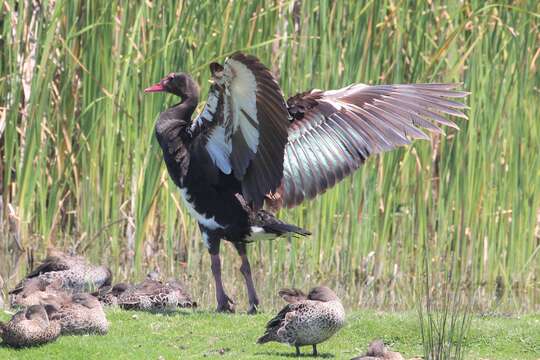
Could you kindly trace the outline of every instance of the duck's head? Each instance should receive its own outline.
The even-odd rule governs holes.
[[[33,294],[37,292],[42,292],[46,291],[48,284],[46,281],[41,278],[29,278],[25,283],[23,287],[19,290],[18,289],[18,293],[22,298],[26,298]]]
[[[61,306],[59,303],[55,302],[50,302],[43,305],[47,314],[50,319],[52,315],[60,310]]]
[[[25,315],[26,319],[30,320],[34,320],[36,319],[48,321],[48,316],[44,306],[40,305],[32,305],[27,308]]]
[[[79,294],[74,294],[72,297],[72,302],[76,304],[79,304],[87,308],[92,309],[97,308],[102,306],[96,297],[90,294],[86,293],[77,293]]]
[[[199,88],[196,82],[186,73],[179,72],[177,73],[170,73],[156,84],[149,87],[144,90],[145,93],[160,92],[165,92],[173,94],[178,96],[184,99],[189,98],[197,98],[198,102]]]
[[[101,286],[111,286],[112,282],[112,271],[106,266],[99,266],[97,269],[97,270],[101,275],[104,278],[103,283]]]
[[[324,302],[339,300],[339,299],[335,293],[329,288],[325,286],[318,286],[312,289],[311,289],[308,295],[308,299],[310,300],[314,300]]]
[[[129,286],[125,283],[119,283],[115,285],[114,285],[111,290],[111,294],[114,296],[118,296],[127,290]]]
[[[160,275],[158,271],[154,270],[150,272],[146,275],[146,280],[159,281],[160,281]]]
[[[368,349],[366,356],[381,357],[383,357],[386,353],[387,352],[383,341],[381,340],[374,340],[369,344]]]

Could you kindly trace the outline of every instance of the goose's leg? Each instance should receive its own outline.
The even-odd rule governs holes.
[[[226,294],[223,285],[221,275],[221,261],[219,253],[221,239],[219,237],[213,236],[206,236],[205,239],[208,243],[209,251],[211,259],[211,268],[215,283],[217,306],[216,311],[221,312],[234,312],[234,303]],[[203,233],[203,236],[207,235]]]
[[[245,243],[235,243],[235,246],[241,258],[242,263],[240,269],[241,272],[244,277],[247,289],[249,301],[250,306],[249,307],[248,314],[256,314],[258,310],[259,300],[255,288],[252,276],[250,264],[246,252],[246,247]]]
[[[314,357],[318,356],[318,354],[316,344],[314,344],[312,345],[313,349],[313,356],[316,356]]]
[[[297,345],[295,345],[296,349],[296,355],[298,358],[301,354],[300,351],[300,347]]]

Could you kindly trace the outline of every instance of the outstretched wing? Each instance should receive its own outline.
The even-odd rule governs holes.
[[[459,110],[467,107],[461,103],[446,98],[464,98],[468,93],[456,90],[457,84],[436,84],[380,85],[372,86],[356,84],[338,90],[326,91],[317,90],[295,95],[287,102],[293,121],[289,129],[289,138],[285,153],[283,182],[277,193],[270,197],[273,207],[285,206],[292,207],[325,191],[356,170],[369,156],[410,143],[410,139],[430,139],[420,128],[440,134],[439,124],[457,128],[453,122],[444,118],[443,114],[466,118],[465,114]]]
[[[216,167],[224,174],[232,174],[242,184],[242,194],[251,207],[258,208],[262,206],[265,194],[276,190],[282,180],[284,151],[288,136],[289,116],[283,95],[278,84],[269,70],[257,58],[240,53],[236,53],[226,60],[223,66],[216,63],[210,65],[213,84],[205,107],[194,123],[193,130],[199,129],[206,139],[204,147]]]

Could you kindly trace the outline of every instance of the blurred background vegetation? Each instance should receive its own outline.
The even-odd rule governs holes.
[[[1,193],[0,274],[8,288],[23,276],[34,258],[41,258],[50,247],[71,248],[111,267],[117,280],[139,278],[153,268],[187,281],[202,304],[213,304],[208,257],[195,222],[185,211],[162,163],[162,156],[152,133],[157,114],[175,101],[172,97],[143,95],[142,90],[172,71],[188,71],[201,83],[203,100],[208,88],[209,64],[239,50],[256,55],[272,68],[287,95],[312,88],[338,88],[351,83],[461,82],[468,92],[469,121],[459,120],[460,131],[446,128],[446,135],[370,159],[353,177],[317,199],[279,216],[314,231],[307,239],[285,239],[251,245],[250,255],[265,309],[277,305],[276,290],[284,286],[308,287],[321,282],[335,288],[351,307],[364,306],[388,309],[412,308],[416,294],[424,288],[427,267],[433,278],[428,287],[437,288],[451,272],[460,275],[460,287],[473,296],[475,310],[528,311],[540,309],[540,87],[540,5],[536,0],[499,3],[473,0],[444,2],[432,1],[177,1],[124,1],[2,0],[0,9],[0,189]],[[246,298],[235,250],[224,247],[226,287],[241,305]]]

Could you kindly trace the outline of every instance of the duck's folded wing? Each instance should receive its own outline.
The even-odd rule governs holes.
[[[283,182],[277,193],[271,196],[274,207],[284,206],[292,207],[325,191],[354,171],[371,155],[390,150],[396,147],[410,143],[410,139],[430,139],[423,130],[440,133],[440,124],[457,128],[455,124],[443,116],[448,115],[467,118],[461,110],[467,107],[451,98],[464,98],[468,93],[456,90],[457,84],[376,85],[372,86],[357,84],[342,89],[329,91],[312,91],[295,95],[287,102],[293,121],[289,129],[289,140],[286,147],[285,153]]]
[[[27,278],[35,277],[41,274],[49,272],[58,271],[69,270],[70,266],[66,260],[60,257],[56,256],[49,256],[39,265],[27,275]]]
[[[280,290],[279,289],[278,295],[285,301],[289,303],[296,303],[303,300],[307,299],[306,293],[305,295],[302,290],[294,288],[284,288]]]
[[[254,209],[261,207],[266,193],[275,192],[281,181],[283,170],[283,157],[288,135],[289,116],[283,95],[278,84],[270,72],[257,58],[240,53],[236,53],[226,60],[223,66],[215,63],[210,65],[213,82],[205,108],[195,121],[192,129],[204,137],[205,141],[201,142],[216,167],[224,174],[232,174],[242,184],[242,195]]]
[[[302,302],[288,304],[282,308],[279,313],[266,324],[265,334],[256,341],[261,344],[271,341],[277,341],[294,343],[295,332],[294,331],[287,335],[291,338],[285,338],[288,336],[284,336],[283,331],[292,320],[293,322],[299,311],[305,311],[308,305]]]

